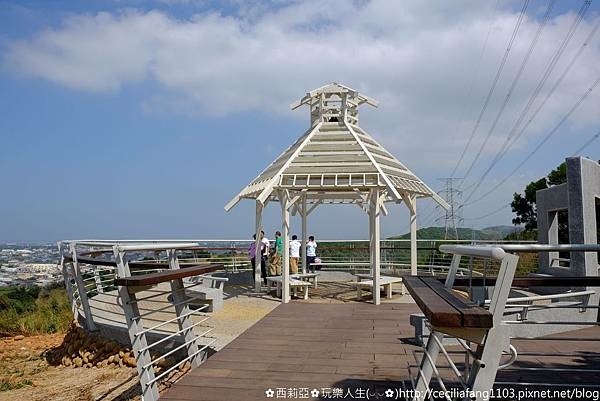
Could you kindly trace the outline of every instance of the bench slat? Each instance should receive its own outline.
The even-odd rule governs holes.
[[[442,298],[462,315],[462,327],[473,327],[488,328],[492,327],[492,321],[493,321],[491,313],[485,309],[473,303],[462,296],[453,292],[444,286],[439,280],[430,277],[421,279],[426,284]]]
[[[461,314],[441,297],[419,277],[413,276],[405,276],[403,281],[413,298],[426,317],[433,326],[448,327],[462,327],[462,318]]]

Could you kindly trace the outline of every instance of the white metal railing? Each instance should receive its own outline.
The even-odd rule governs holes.
[[[103,251],[112,254],[114,245],[129,253],[136,252],[146,255],[143,262],[150,266],[154,262],[165,264],[166,259],[165,248],[190,250],[190,252],[182,252],[178,257],[179,262],[188,264],[219,263],[223,265],[226,272],[234,272],[252,269],[248,254],[248,249],[252,241],[239,239],[201,239],[109,240],[91,240],[63,241],[58,245],[64,250],[75,244],[80,249],[79,253],[86,251]],[[80,270],[81,285],[86,296],[82,299],[76,274],[70,270],[65,272],[65,282],[73,302],[77,307],[86,309],[85,304],[88,299],[102,293],[117,290],[111,283],[117,275],[115,266],[92,266],[82,262],[76,267]],[[368,240],[344,240],[328,239],[319,241],[318,253],[326,270],[350,270],[355,267],[369,264]],[[438,245],[458,244],[489,245],[497,244],[514,246],[513,242],[484,240],[467,241],[463,240],[422,240],[418,241],[418,272],[435,275],[448,273],[451,257],[437,249]],[[389,270],[389,274],[407,274],[410,268],[410,257],[409,240],[397,239],[381,240],[381,266]],[[472,264],[464,264],[458,267],[458,274],[465,276],[482,276],[486,273],[473,268]],[[155,272],[158,268],[132,269],[132,274],[143,274]],[[163,245],[160,254],[152,254],[158,243]],[[521,242],[515,246],[531,244],[528,242]]]
[[[151,289],[147,286],[115,285],[115,278],[143,279],[150,274],[179,268],[178,252],[184,249],[197,248],[198,244],[194,242],[170,241],[166,243],[133,241],[129,242],[85,241],[58,244],[61,254],[61,265],[76,318],[81,313],[89,330],[97,329],[95,309],[90,307],[90,301],[103,304],[121,305],[135,357],[142,388],[142,400],[153,401],[158,399],[157,382],[165,378],[170,378],[186,363],[195,368],[204,360],[209,349],[214,346],[216,339],[211,334],[210,316],[207,311],[209,305],[202,295],[190,296],[186,291],[201,291],[202,280],[184,283],[180,278],[168,279],[165,283],[170,288],[155,285]],[[166,259],[129,262],[128,258],[136,259],[148,252],[166,253]],[[139,306],[144,300],[158,305],[151,308]],[[174,317],[170,318],[164,314],[174,312]],[[201,276],[208,280],[213,278]],[[157,268],[152,267],[154,261]]]
[[[498,370],[537,372],[544,370],[570,372],[600,373],[598,368],[575,369],[568,367],[561,369],[551,366],[514,366],[520,355],[539,357],[549,356],[558,357],[591,357],[580,352],[557,353],[550,347],[548,351],[519,352],[511,342],[515,340],[557,341],[600,341],[588,335],[534,336],[522,335],[519,326],[533,325],[538,326],[548,325],[564,327],[564,331],[587,326],[600,326],[595,315],[581,315],[581,319],[531,319],[527,313],[537,310],[550,309],[578,309],[581,313],[589,309],[598,310],[598,291],[591,289],[576,290],[572,289],[555,294],[509,297],[518,260],[518,253],[559,251],[568,252],[600,252],[600,244],[547,245],[529,244],[500,244],[493,246],[442,245],[439,250],[454,254],[451,268],[446,281],[446,288],[453,288],[461,256],[501,260],[501,264],[490,286],[494,287],[491,298],[479,303],[492,314],[492,327],[478,334],[473,334],[479,329],[434,327],[426,321],[430,331],[426,348],[414,353],[419,369],[411,378],[415,391],[414,400],[424,400],[434,378],[443,391],[448,391],[441,370],[450,370],[456,379],[455,383],[475,396],[471,399],[483,400],[495,384],[513,386],[554,386],[571,387],[576,385],[570,383],[527,383],[495,380]],[[564,277],[550,283],[546,277],[519,279],[533,287],[540,286],[577,287],[600,287],[600,278],[595,277]],[[446,336],[454,338],[465,352],[447,351],[443,340]],[[447,364],[440,367],[436,361],[441,352]],[[458,355],[464,367],[461,371],[452,355]],[[475,351],[467,341],[474,341],[478,344]],[[577,385],[585,387],[599,387],[594,383]],[[517,312],[518,319],[509,320]],[[590,304],[590,297],[595,297],[594,304]],[[548,305],[536,302],[551,301]],[[471,295],[474,287],[469,286]],[[479,285],[486,282],[479,279]],[[446,400],[450,400],[446,392]]]

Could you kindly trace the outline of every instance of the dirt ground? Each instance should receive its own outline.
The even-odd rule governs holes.
[[[0,339],[0,401],[14,401],[18,400],[37,401],[45,401],[62,400],[66,401],[95,400],[109,401],[116,400],[121,401],[139,399],[139,389],[137,385],[137,372],[135,368],[120,367],[116,368],[70,368],[50,365],[46,357],[47,351],[61,344],[65,334],[52,334],[21,338],[17,337]]]

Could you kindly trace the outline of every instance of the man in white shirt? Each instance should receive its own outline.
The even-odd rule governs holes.
[[[308,241],[306,245],[306,255],[307,265],[308,269],[312,269],[313,273],[315,270],[316,266],[314,265],[310,266],[315,262],[316,256],[316,252],[317,244],[315,240],[314,236],[309,236]]]
[[[290,270],[291,274],[298,274],[298,263],[300,256],[301,242],[298,240],[296,235],[293,235],[289,245],[290,255]]]

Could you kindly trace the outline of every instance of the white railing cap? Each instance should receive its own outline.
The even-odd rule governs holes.
[[[482,246],[460,245],[441,245],[439,249],[442,252],[466,256],[473,256],[491,258],[495,259],[500,260],[504,258],[506,254],[504,250],[500,247],[496,246]]]

